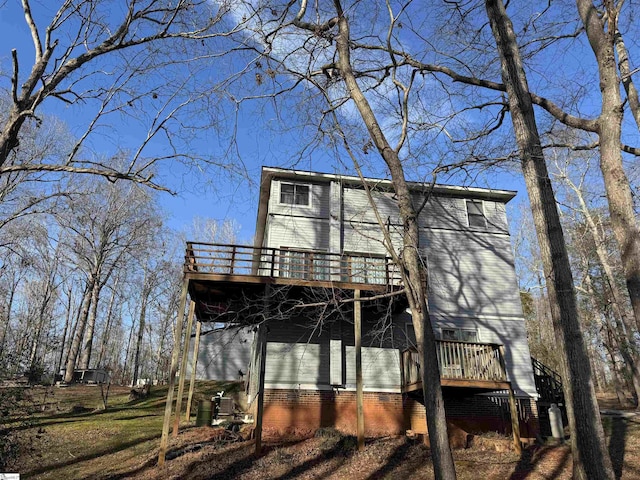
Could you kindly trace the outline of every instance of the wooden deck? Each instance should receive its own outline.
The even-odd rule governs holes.
[[[264,284],[316,287],[329,287],[375,291],[388,291],[391,287],[400,287],[401,279],[399,270],[389,257],[383,257],[364,254],[336,254],[313,250],[270,248],[265,247],[259,248],[243,245],[203,243],[199,242],[187,242],[184,269],[185,276],[192,280],[231,283],[266,285]]]
[[[437,340],[437,352],[440,369],[441,383],[442,387],[462,387],[488,391],[509,389],[510,385],[507,379],[502,346],[495,344]],[[403,351],[401,356],[402,392],[422,391],[421,373],[417,349],[410,348]]]

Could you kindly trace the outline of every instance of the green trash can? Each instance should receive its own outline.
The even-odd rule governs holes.
[[[211,426],[212,418],[212,412],[213,402],[209,399],[204,399],[198,401],[198,408],[196,420],[196,427]]]

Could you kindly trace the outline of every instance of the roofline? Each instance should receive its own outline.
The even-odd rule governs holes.
[[[271,180],[275,177],[297,180],[320,181],[338,181],[349,184],[362,184],[360,177],[347,175],[287,169],[278,167],[262,166],[259,202],[254,243],[254,247],[261,247],[264,237],[271,186]],[[506,204],[516,196],[517,192],[512,190],[492,189],[436,184],[432,185],[427,183],[408,181],[409,188],[415,191],[428,189],[432,192],[444,195],[471,198],[476,198],[500,201]],[[391,180],[365,177],[366,183],[391,189],[393,188]]]

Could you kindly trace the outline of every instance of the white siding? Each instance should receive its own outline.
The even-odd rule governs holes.
[[[265,383],[270,384],[288,385],[311,384],[329,384],[329,356],[330,358],[328,340],[325,344],[268,342],[265,377]]]
[[[344,188],[344,218],[346,223],[360,222],[369,223],[378,225],[378,221],[374,210],[370,205],[367,194],[364,190],[351,187]],[[373,191],[372,194],[376,201],[377,208],[380,215],[384,222],[390,221],[393,224],[400,224],[397,203],[392,193],[380,192]]]
[[[321,333],[313,330],[314,319],[299,318],[292,320],[277,322],[271,322],[269,326],[265,378],[266,384],[287,385],[296,386],[300,384],[328,385],[330,381],[330,336],[326,330]]]
[[[370,391],[394,389],[400,389],[401,379],[399,349],[372,347],[362,347],[362,360],[363,388]],[[355,347],[351,346],[346,346],[346,384],[347,388],[356,388],[355,358]]]
[[[279,214],[321,218],[329,218],[330,204],[330,183],[309,183],[311,182],[273,179],[271,187],[271,193],[269,203],[269,212]],[[307,206],[283,204],[280,203],[280,187],[281,183],[291,183],[311,186],[310,195],[311,205]]]
[[[248,329],[229,328],[212,331],[201,335],[196,372],[196,378],[202,380],[239,380],[239,370],[247,374],[250,361],[251,346],[253,341],[253,333]],[[190,347],[188,369],[190,376],[193,355],[194,339],[191,340]]]
[[[275,248],[288,247],[300,249],[329,250],[330,244],[329,220],[324,219],[284,216],[271,216],[269,219],[269,225],[268,246]]]
[[[447,197],[432,195],[429,200],[419,214],[420,227],[454,229],[466,229],[468,225],[466,214],[466,206],[463,198]],[[414,204],[415,208],[419,208],[423,201],[423,197],[419,195],[414,195]]]
[[[509,237],[478,232],[432,231],[422,231],[422,244],[428,259],[430,287],[430,305],[434,311],[450,314],[513,316],[521,317],[522,313]]]
[[[369,253],[375,255],[379,255],[388,256],[388,253],[382,242],[380,228],[378,225],[353,223],[344,225],[344,251],[350,253]],[[391,228],[392,241],[397,249],[402,245],[402,239],[399,232],[395,228]]]

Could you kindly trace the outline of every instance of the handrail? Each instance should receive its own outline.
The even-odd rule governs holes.
[[[381,285],[399,285],[401,281],[400,271],[390,257],[383,257],[362,253],[340,254],[308,249],[286,248],[256,247],[245,245],[206,243],[202,242],[187,242],[184,268],[185,272],[192,272],[239,276],[246,275],[308,281],[357,283]]]
[[[436,348],[441,378],[450,379],[496,381],[502,382],[507,380],[501,345],[490,343],[468,342],[444,340],[436,340]],[[418,352],[414,346],[403,350],[401,363],[403,386],[412,385],[422,382]]]

